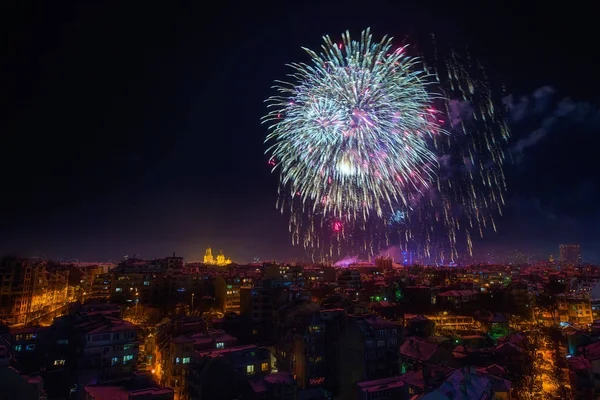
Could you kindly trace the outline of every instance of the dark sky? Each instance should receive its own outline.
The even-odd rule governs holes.
[[[531,7],[503,2],[478,2],[462,7],[456,2],[316,2],[210,2],[144,2],[143,8],[132,2],[64,2],[5,7],[2,14],[10,19],[7,49],[2,53],[0,81],[2,101],[0,175],[0,252],[100,260],[113,259],[136,253],[145,257],[163,256],[175,251],[187,258],[198,258],[209,244],[237,260],[289,258],[303,253],[290,245],[286,219],[275,210],[277,179],[269,173],[263,142],[266,132],[259,122],[273,80],[285,78],[287,62],[305,59],[300,46],[317,47],[323,34],[337,35],[349,28],[354,34],[370,26],[376,36],[404,37],[409,31],[426,36],[431,32],[455,43],[468,45],[496,79],[503,81],[511,94],[514,162],[507,170],[509,181],[508,205],[497,234],[488,235],[480,246],[508,246],[550,252],[561,242],[581,242],[589,258],[600,253],[600,191],[598,173],[599,117],[595,13],[581,4],[544,2]]]

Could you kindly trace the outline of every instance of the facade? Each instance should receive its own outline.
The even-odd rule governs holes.
[[[10,325],[32,324],[45,317],[51,318],[53,314],[67,306],[69,301],[68,286],[69,270],[56,265],[51,265],[44,261],[8,257],[0,260],[0,320]]]
[[[92,281],[90,291],[87,296],[88,298],[109,299],[111,295],[112,282],[113,274],[107,273],[102,273],[104,274],[95,275]]]
[[[340,272],[338,276],[337,281],[341,288],[345,289],[354,290],[359,290],[362,288],[362,284],[360,271],[356,269],[345,269]]]
[[[269,350],[252,345],[247,345],[212,351],[194,352],[188,371],[188,376],[186,382],[188,396],[190,400],[209,399],[217,398],[228,399],[238,398],[240,389],[244,383],[247,384],[249,380],[263,379],[271,373],[270,356]]]
[[[160,294],[160,280],[156,278],[159,277],[164,269],[158,262],[150,262],[139,260],[127,260],[111,271],[112,278],[110,279],[111,285],[110,298],[116,301],[125,302],[139,302],[143,304],[148,304],[156,301]]]
[[[297,332],[293,337],[293,345],[290,350],[291,356],[282,364],[288,364],[295,378],[299,389],[305,390],[319,388],[332,392],[337,388],[337,349],[335,342],[340,332],[341,324],[346,316],[345,310],[340,309],[316,311],[312,316],[307,326]],[[282,357],[278,354],[278,367]]]
[[[239,276],[235,276],[231,277],[227,276],[216,276],[214,279],[215,293],[215,297],[220,307],[224,313],[233,312],[239,315],[241,304],[241,289],[247,286]]]
[[[402,327],[398,325],[374,316],[367,316],[363,317],[349,317],[342,325],[338,343],[339,348],[338,353],[339,358],[337,375],[339,386],[339,398],[352,398],[356,393],[356,383],[371,380],[386,378],[398,375],[399,371],[399,347],[401,339]]]
[[[185,378],[186,380],[187,372],[192,355],[196,351],[206,351],[226,349],[236,345],[237,339],[221,330],[209,330],[207,333],[199,332],[191,334],[183,334],[170,340],[168,344],[161,349],[160,364],[156,367],[155,372],[159,379],[162,385],[171,387],[175,389],[178,395],[186,385]]]
[[[82,386],[128,376],[134,371],[138,360],[139,348],[136,326],[128,322],[113,318],[102,318],[97,320],[83,322],[74,326],[77,337],[75,362],[78,381]]]
[[[242,287],[240,295],[240,307],[241,315],[248,317],[252,325],[252,332],[255,342],[262,342],[270,340],[274,334],[274,327],[273,322],[278,305],[283,303],[282,297],[284,293],[282,287],[275,286],[271,280],[260,280],[256,282],[254,287]]]
[[[279,282],[283,286],[294,286],[303,287],[305,284],[304,268],[300,266],[294,266],[279,264],[268,264],[264,266],[264,278],[272,281]]]
[[[576,296],[567,296],[563,295],[557,295],[557,305],[559,322],[567,322],[579,325],[591,324],[594,319],[592,311],[592,308],[589,296],[582,295]]]

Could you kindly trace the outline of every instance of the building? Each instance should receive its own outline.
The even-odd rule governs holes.
[[[132,378],[100,385],[86,386],[83,387],[84,400],[118,400],[122,399],[133,400],[174,400],[174,392],[172,388],[160,387],[155,384],[147,373],[135,373]]]
[[[481,400],[493,400],[497,398],[494,389],[494,385],[491,379],[487,376],[479,372],[474,368],[468,368],[458,369],[453,372],[440,387],[419,399],[426,400],[476,399]]]
[[[303,287],[305,282],[304,269],[300,266],[294,266],[279,264],[268,264],[264,266],[264,278],[279,283],[284,286],[294,286]]]
[[[338,341],[338,366],[337,377],[339,384],[339,398],[347,398],[356,394],[356,383],[395,376],[399,374],[399,346],[401,339],[402,327],[375,316],[366,316],[362,317],[349,317],[342,325]]]
[[[104,281],[110,281],[111,285],[110,298],[115,301],[122,302],[139,302],[143,304],[149,304],[155,302],[161,295],[160,279],[158,279],[166,269],[164,263],[159,262],[163,260],[146,261],[135,259],[127,259],[110,271],[111,278]]]
[[[219,275],[214,278],[215,297],[219,306],[223,311],[224,313],[233,312],[237,314],[240,314],[241,291],[243,287],[248,287],[248,285],[244,283],[242,278],[238,276],[225,276]]]
[[[12,257],[5,257],[0,262],[0,320],[10,325],[33,324],[43,319],[51,319],[68,306],[68,288],[69,270],[58,265],[52,264],[47,261]]]
[[[90,291],[87,296],[87,298],[109,299],[111,295],[112,280],[114,275],[109,273],[105,273],[103,274],[95,275],[93,278]]]
[[[567,322],[579,325],[591,324],[593,321],[593,317],[592,308],[589,296],[584,295],[572,296],[565,296],[564,294],[556,295],[559,322]]]
[[[254,342],[260,343],[271,340],[274,336],[274,325],[275,313],[279,306],[285,303],[283,287],[275,285],[275,281],[269,280],[257,280],[254,287],[242,287],[240,295],[240,309],[241,315],[250,318],[252,333]]]
[[[471,290],[449,290],[437,294],[437,302],[440,306],[445,307],[452,309],[459,309],[464,307],[470,303],[472,303],[476,301],[478,297],[478,292]]]
[[[267,375],[265,378],[259,379],[250,379],[249,382],[252,392],[246,397],[250,400],[296,400],[298,389],[295,381],[289,373],[283,372],[278,372]]]
[[[401,368],[401,372],[420,370],[427,366],[439,366],[456,367],[457,363],[450,351],[441,345],[414,337],[409,337],[404,341],[399,350],[402,363]]]
[[[47,396],[43,389],[44,382],[41,376],[29,376],[23,375],[18,371],[10,366],[8,350],[4,346],[0,346],[0,386],[3,392],[0,397],[5,398],[17,398],[20,400],[46,400]]]
[[[580,245],[576,244],[561,244],[559,247],[560,256],[560,260],[559,260],[561,264],[570,265],[577,265],[581,263],[581,256]]]
[[[224,349],[232,347],[236,345],[237,339],[221,330],[210,330],[207,332],[199,332],[191,334],[182,334],[170,340],[167,345],[161,348],[160,363],[156,365],[154,372],[159,379],[162,385],[171,387],[175,389],[178,395],[186,385],[185,381],[187,374],[187,369],[194,351],[207,351]]]
[[[347,268],[349,269],[344,269],[340,272],[338,276],[337,281],[341,288],[351,290],[359,290],[362,288],[362,284],[360,271],[356,269],[352,268]]]
[[[226,258],[222,251],[218,254],[216,258],[213,256],[211,247],[208,247],[205,252],[203,259],[204,264],[210,265],[225,266],[231,264],[232,262],[230,258]]]
[[[285,361],[280,350],[277,356],[277,365],[281,364],[288,365],[296,380],[299,389],[304,390],[323,388],[331,392],[336,388],[337,356],[335,342],[339,334],[341,324],[346,316],[345,310],[340,309],[322,310],[313,313],[308,324],[302,329],[297,329],[293,337],[293,345],[290,351],[290,356]]]
[[[108,317],[104,317],[86,321],[73,326],[76,336],[76,342],[72,344],[75,348],[76,354],[75,359],[77,379],[80,384],[85,385],[121,378],[128,376],[134,371],[138,360],[139,346],[136,326],[126,321]]]
[[[252,345],[245,346],[237,346],[226,349],[198,352],[194,352],[188,371],[186,382],[188,396],[190,400],[209,399],[229,399],[238,398],[242,387],[248,384],[248,380],[261,380],[271,373],[270,356],[269,350]]]
[[[396,376],[394,377],[386,378],[362,382],[357,383],[358,389],[358,398],[359,400],[402,399],[404,398],[405,386],[401,376]]]

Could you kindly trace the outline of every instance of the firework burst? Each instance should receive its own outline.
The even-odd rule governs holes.
[[[458,201],[469,220],[467,235],[470,244],[470,230],[487,223],[488,217],[480,200],[498,205],[497,191],[491,190],[491,197],[478,200],[475,185],[476,154],[481,155],[480,136],[466,132],[472,118],[452,114],[452,95],[440,82],[438,70],[426,67],[420,58],[408,56],[405,46],[393,49],[391,38],[384,37],[380,42],[373,41],[370,31],[362,32],[360,41],[351,40],[348,31],[337,45],[326,35],[320,54],[305,48],[312,62],[289,64],[293,71],[290,82],[277,81],[274,87],[279,93],[267,100],[269,111],[262,121],[269,124],[270,131],[266,139],[271,145],[267,151],[271,156],[269,163],[280,175],[279,208],[290,215],[290,230],[293,242],[309,248],[328,247],[331,253],[340,251],[342,243],[355,240],[355,231],[360,231],[364,248],[370,252],[376,252],[378,237],[390,241],[388,221],[396,219],[397,239],[405,245],[417,241],[429,254],[436,226],[442,225],[449,240],[452,255],[456,254],[457,232],[461,231],[458,217],[452,208]],[[458,180],[450,176],[456,163],[454,156],[470,168]],[[464,77],[456,75],[456,70],[448,68],[451,83],[461,92]],[[484,183],[498,187],[505,181],[490,171]],[[502,158],[489,141],[490,133],[485,140],[497,166]],[[468,92],[463,93],[464,101],[475,92],[472,81],[466,80]],[[493,118],[482,110],[473,114],[474,118]],[[458,124],[463,128],[461,139],[453,137]],[[411,227],[411,222],[420,221],[420,230]]]

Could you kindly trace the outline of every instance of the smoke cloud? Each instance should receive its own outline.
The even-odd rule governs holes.
[[[504,98],[504,104],[508,111],[508,121],[514,128],[521,124],[538,122],[539,126],[535,129],[517,140],[512,149],[516,156],[521,157],[526,149],[535,145],[560,127],[561,131],[579,126],[583,128],[600,127],[600,111],[598,107],[583,101],[575,101],[569,97],[557,99],[557,93],[555,89],[547,85],[536,90],[529,96],[524,96],[516,99],[511,95]]]

